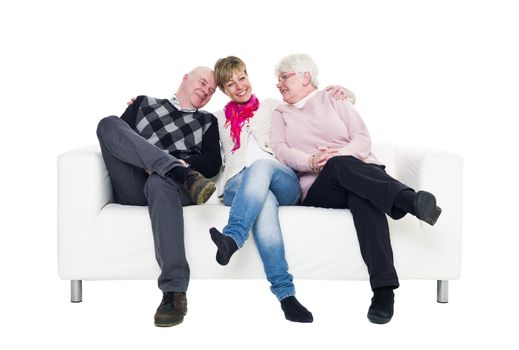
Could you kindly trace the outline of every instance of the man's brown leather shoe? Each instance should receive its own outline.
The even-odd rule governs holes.
[[[185,182],[185,186],[190,195],[193,202],[198,205],[206,202],[212,195],[216,188],[216,184],[209,180],[199,173],[195,171],[191,171],[187,177]]]
[[[187,300],[185,292],[167,292],[163,294],[163,298],[157,310],[154,318],[155,320],[155,326],[160,327],[169,327],[177,325],[183,322],[184,317],[187,312]]]

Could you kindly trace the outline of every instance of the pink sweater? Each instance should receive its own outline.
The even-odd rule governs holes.
[[[371,140],[366,126],[358,113],[349,102],[336,100],[328,93],[322,90],[317,90],[306,102],[301,109],[285,103],[278,106],[273,113],[271,135],[271,146],[280,162],[292,168],[298,172],[299,180],[302,191],[302,200],[306,197],[308,190],[315,180],[318,174],[312,172],[309,167],[308,161],[312,154],[318,154],[317,145],[340,149],[340,154],[353,156],[367,163],[381,164],[371,151]]]

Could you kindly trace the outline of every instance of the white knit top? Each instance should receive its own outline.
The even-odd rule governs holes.
[[[258,109],[245,125],[242,128],[240,138],[240,148],[231,153],[234,144],[230,136],[230,127],[224,127],[226,119],[223,109],[214,114],[218,121],[220,139],[223,156],[223,168],[222,173],[219,179],[218,190],[218,197],[223,196],[224,188],[227,181],[237,174],[248,164],[247,159],[249,145],[249,142],[256,142],[258,147],[263,151],[274,158],[274,153],[270,145],[271,133],[271,124],[272,114],[275,109],[281,102],[277,100],[269,98],[261,101]]]

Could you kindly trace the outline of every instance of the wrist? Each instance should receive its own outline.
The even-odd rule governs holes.
[[[311,171],[316,172],[316,170],[315,163],[314,165],[316,155],[314,154],[310,156],[308,161],[308,165]]]

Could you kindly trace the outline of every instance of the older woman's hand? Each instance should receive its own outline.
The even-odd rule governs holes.
[[[135,102],[136,98],[134,97],[132,97],[130,101],[127,102],[127,106],[130,106]]]
[[[325,165],[330,158],[340,155],[339,149],[335,149],[324,146],[317,146],[319,153],[312,155],[309,159],[308,163],[311,170],[315,172],[319,172]]]
[[[331,85],[326,88],[325,91],[329,92],[336,100],[345,100],[347,99],[351,104],[355,104],[356,100],[356,96],[349,90],[339,85]]]
[[[339,149],[330,148],[325,146],[318,146],[319,155],[318,156],[318,161],[317,166],[319,169],[323,167],[330,158],[340,155],[339,150]]]
[[[316,173],[320,172],[322,168],[326,162],[326,155],[320,154],[314,154],[312,155],[311,155],[308,161],[309,168],[314,172]]]

